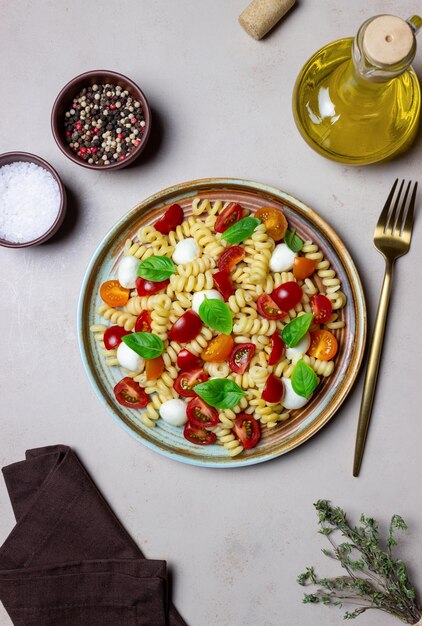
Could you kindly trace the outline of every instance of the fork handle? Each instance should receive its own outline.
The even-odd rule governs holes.
[[[379,368],[380,359],[382,351],[384,334],[388,313],[392,281],[393,263],[387,260],[386,267],[371,344],[368,360],[360,409],[356,440],[353,470],[353,476],[357,477],[359,474],[372,410]]]

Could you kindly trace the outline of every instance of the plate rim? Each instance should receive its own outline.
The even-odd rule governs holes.
[[[84,369],[98,399],[106,410],[120,426],[132,437],[147,447],[173,460],[200,467],[227,469],[250,466],[277,458],[293,450],[310,439],[329,422],[344,402],[355,382],[363,360],[367,333],[367,308],[362,283],[352,257],[342,240],[328,222],[301,200],[277,187],[245,179],[237,178],[209,177],[187,181],[170,186],[150,195],[121,216],[102,238],[95,250],[84,273],[77,306],[77,332],[79,348]],[[323,419],[316,419],[305,429],[285,444],[285,449],[257,457],[228,457],[228,462],[206,460],[185,456],[162,447],[158,443],[149,441],[121,420],[114,408],[106,399],[89,365],[85,344],[83,340],[86,329],[83,315],[87,297],[87,288],[94,268],[99,258],[107,248],[108,240],[114,238],[120,229],[132,221],[135,216],[162,201],[164,206],[167,198],[190,191],[199,192],[210,188],[215,189],[233,188],[271,196],[273,200],[285,202],[304,215],[321,230],[335,249],[349,278],[354,296],[354,306],[356,314],[356,329],[355,340],[357,344],[348,367],[348,375],[343,378],[340,392],[333,403],[333,407],[327,408]]]

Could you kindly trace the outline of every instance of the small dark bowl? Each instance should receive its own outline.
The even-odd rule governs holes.
[[[9,152],[0,154],[0,167],[16,162],[30,162],[42,167],[50,173],[57,182],[60,193],[60,203],[58,213],[55,220],[49,229],[42,235],[36,239],[31,241],[21,243],[11,242],[0,238],[0,245],[5,247],[14,248],[19,248],[33,246],[43,243],[52,237],[60,227],[63,222],[65,216],[67,204],[66,191],[64,186],[57,172],[48,162],[36,155],[24,152]]]
[[[58,95],[54,103],[51,115],[51,126],[53,135],[57,144],[62,152],[75,163],[81,166],[98,171],[124,168],[133,163],[144,149],[150,134],[151,126],[151,112],[147,99],[139,87],[130,79],[119,73],[103,70],[96,70],[83,73],[74,78],[64,86]],[[90,164],[79,157],[71,150],[66,141],[64,126],[64,114],[71,106],[74,99],[81,91],[85,87],[96,84],[104,84],[106,83],[121,86],[140,102],[142,106],[145,124],[143,138],[141,142],[126,159],[107,165]]]

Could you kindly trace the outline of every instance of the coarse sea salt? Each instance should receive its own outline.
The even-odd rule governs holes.
[[[0,167],[0,238],[13,243],[24,243],[32,241],[46,233],[54,223],[58,214],[61,198],[58,183],[46,169],[33,163],[17,161]]]

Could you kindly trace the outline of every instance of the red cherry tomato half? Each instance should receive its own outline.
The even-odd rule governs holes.
[[[231,280],[230,273],[226,270],[216,272],[213,276],[214,282],[216,287],[226,301],[227,301],[230,296],[234,294],[234,288]]]
[[[277,364],[284,356],[286,350],[286,346],[278,331],[275,331],[271,337],[271,351],[269,357],[268,364],[273,365]]]
[[[287,313],[280,309],[271,297],[267,294],[262,294],[257,300],[256,304],[257,304],[258,311],[264,318],[272,320],[279,320],[285,317]]]
[[[226,249],[221,255],[218,261],[218,268],[220,272],[225,271],[230,272],[235,266],[238,263],[244,259],[246,254],[244,249],[240,246],[233,245]]]
[[[154,225],[156,230],[163,234],[167,234],[171,231],[174,231],[178,225],[182,224],[184,217],[183,210],[179,204],[172,204],[167,210],[162,217],[158,219]]]
[[[117,347],[122,341],[122,337],[130,333],[132,331],[127,331],[123,328],[119,326],[112,326],[107,328],[104,334],[104,343],[107,350],[110,350]]]
[[[314,317],[314,321],[318,324],[322,324],[328,322],[332,314],[333,309],[331,301],[323,294],[317,294],[312,297],[310,301]]]
[[[229,203],[228,205],[222,212],[217,219],[214,227],[215,231],[221,233],[238,221],[243,217],[243,209],[239,204],[235,203]]]
[[[294,281],[288,281],[290,282],[283,283],[272,292],[271,297],[281,310],[288,311],[292,309],[301,301],[303,294],[301,287]]]
[[[187,418],[193,428],[209,428],[219,424],[219,415],[217,410],[207,404],[200,397],[195,397],[187,404]]]
[[[135,409],[139,408],[143,408],[147,405],[149,398],[144,389],[135,381],[129,377],[124,377],[114,388],[114,393],[118,402],[123,406]]]
[[[201,427],[195,427],[188,422],[187,422],[184,429],[184,437],[190,442],[194,444],[201,445],[209,445],[214,443],[216,438],[215,434]]]
[[[137,318],[135,324],[134,332],[151,332],[152,328],[151,323],[151,316],[148,310],[143,310]]]
[[[235,420],[233,431],[245,449],[252,449],[258,442],[261,435],[261,428],[259,422],[249,414],[239,414]]]
[[[182,316],[178,318],[169,331],[168,336],[171,341],[183,342],[184,343],[193,340],[198,335],[202,328],[202,321],[198,314],[191,310],[187,310]]]
[[[191,397],[195,396],[194,387],[198,384],[204,382],[208,380],[208,376],[202,369],[198,368],[193,370],[187,371],[182,371],[178,376],[174,382],[173,386],[177,393],[183,397]]]
[[[241,344],[237,344],[232,351],[229,359],[229,363],[230,369],[234,372],[239,374],[243,374],[249,365],[252,358],[255,352],[256,348],[255,344],[249,343],[243,343]]]
[[[271,373],[268,377],[262,392],[262,399],[267,402],[274,403],[280,402],[284,396],[284,385],[281,379]]]
[[[197,356],[193,354],[187,349],[183,348],[178,354],[177,361],[177,365],[181,370],[188,371],[188,370],[200,368],[202,363],[201,359]]]
[[[166,288],[169,283],[169,279],[159,282],[155,282],[146,280],[140,277],[136,278],[136,289],[139,296],[146,296],[154,294]]]

